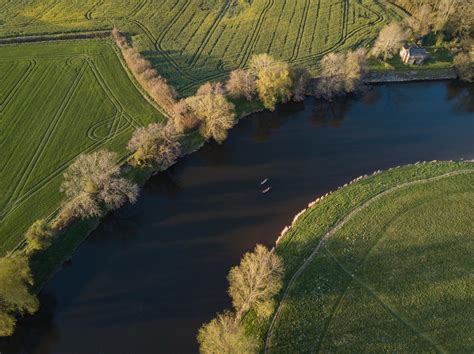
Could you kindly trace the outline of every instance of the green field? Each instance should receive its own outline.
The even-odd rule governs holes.
[[[474,348],[474,284],[472,280],[474,265],[474,163],[430,163],[394,169],[368,178],[340,189],[307,210],[278,244],[276,251],[285,260],[285,284],[273,322],[266,341],[268,352],[447,352],[471,352]],[[261,324],[247,320],[251,331],[260,335],[262,347],[269,323]]]
[[[192,93],[197,85],[206,81],[223,79],[231,69],[246,66],[252,54],[265,52],[290,63],[303,65],[315,69],[321,56],[331,51],[367,45],[373,40],[383,25],[403,15],[401,11],[386,0],[254,0],[249,8],[237,14],[233,10],[231,0],[142,0],[138,1],[122,0],[86,0],[82,1],[64,0],[0,0],[0,37],[99,29],[110,29],[114,25],[131,35],[135,45],[151,59],[158,70],[183,94]]]
[[[62,197],[59,190],[63,172],[79,153],[90,152],[102,148],[112,149],[124,157],[126,144],[134,128],[164,118],[147,101],[131,81],[111,43],[101,40],[83,40],[0,46],[0,159],[2,166],[0,173],[0,254],[13,249],[22,241],[24,232],[36,219],[47,217],[58,207]]]

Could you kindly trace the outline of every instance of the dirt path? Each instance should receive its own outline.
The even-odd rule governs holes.
[[[474,170],[470,169],[466,169],[464,170],[454,171],[439,176],[403,183],[382,192],[376,195],[359,206],[354,209],[339,222],[334,226],[323,236],[310,255],[300,267],[293,275],[289,281],[272,319],[266,338],[264,352],[268,353],[271,346],[271,339],[276,322],[284,304],[297,279],[305,270],[315,257],[327,239],[337,232],[346,224],[359,212],[389,194],[404,188],[421,184],[425,184],[446,178],[464,174],[474,173]],[[431,340],[430,341],[438,351],[444,351]]]

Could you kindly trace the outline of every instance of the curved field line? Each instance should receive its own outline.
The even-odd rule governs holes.
[[[349,285],[352,280],[356,281],[359,285],[375,298],[376,301],[383,307],[394,317],[419,336],[424,339],[428,342],[435,348],[437,352],[442,353],[448,352],[432,338],[427,334],[420,331],[415,324],[414,324],[385,302],[379,297],[376,291],[349,271],[325,245],[324,248],[341,269],[350,276],[351,281],[349,281]]]
[[[190,60],[188,64],[184,69],[193,68],[197,62],[200,58],[205,48],[221,22],[228,10],[231,4],[231,0],[225,0],[225,1],[215,20],[206,34],[204,39],[197,50],[193,55]]]
[[[306,27],[306,22],[308,18],[308,13],[311,2],[311,0],[305,0],[305,2],[303,12],[303,17],[301,20],[298,30],[298,35],[297,35],[295,44],[293,48],[293,52],[289,60],[287,61],[291,61],[297,58],[300,51],[302,37],[305,29]]]
[[[74,80],[54,116],[43,135],[40,142],[35,151],[32,158],[21,174],[21,177],[15,189],[6,204],[8,204],[14,199],[16,195],[21,195],[21,194],[38,163],[48,144],[62,116],[77,90],[85,72],[85,66],[84,64],[79,73]]]
[[[84,15],[87,20],[92,20],[92,13],[99,7],[104,3],[104,0],[98,0]]]
[[[133,19],[128,20],[133,23],[139,27],[144,33],[148,38],[152,44],[159,53],[178,73],[191,80],[195,80],[197,78],[192,75],[182,70],[179,64],[176,63],[174,59],[161,48],[158,42],[158,39],[156,39],[150,30],[142,23],[138,21]]]
[[[357,265],[353,272],[348,271],[344,265],[338,260],[332,252],[328,249],[326,244],[322,246],[334,260],[339,267],[346,273],[349,275],[348,280],[333,307],[329,317],[325,322],[326,322],[322,331],[316,350],[318,352],[320,351],[320,347],[329,328],[335,314],[339,309],[340,304],[345,297],[350,286],[355,277],[355,273],[362,267],[365,265],[374,247],[380,242],[382,238],[378,238],[364,257],[362,261]],[[377,296],[376,295],[376,300],[390,313],[411,330],[425,339],[418,329],[408,321],[403,319],[393,308],[390,307]],[[397,213],[386,222],[382,228],[374,237],[377,238],[377,235],[384,232],[392,221],[404,214],[405,214],[410,210],[404,210],[403,212]],[[356,280],[366,289],[367,287],[357,278]],[[417,203],[412,206],[415,207],[424,203]],[[433,341],[426,340],[435,346]],[[371,295],[375,295],[375,291],[370,293]],[[396,317],[394,313],[397,313]]]
[[[248,44],[246,49],[243,50],[244,54],[240,62],[239,67],[244,67],[253,51],[257,42],[262,28],[267,15],[270,10],[274,5],[274,0],[268,0],[268,1],[261,13],[259,17],[254,31],[252,32],[251,39],[247,42]]]
[[[132,8],[130,12],[124,17],[126,18],[130,18],[134,16],[144,8],[148,1],[149,0],[141,0],[136,4],[134,8]]]
[[[34,59],[30,59],[32,60],[29,60],[29,64],[26,71],[22,76],[16,83],[14,86],[0,105],[0,113],[2,113],[11,101],[16,94],[21,88],[37,67],[37,63]]]
[[[27,26],[33,24],[54,8],[55,6],[59,4],[59,0],[54,0],[42,11],[37,15],[24,24],[21,24],[21,26]]]
[[[266,338],[264,352],[267,353],[271,347],[271,339],[276,322],[284,304],[288,297],[296,281],[316,256],[321,248],[325,244],[326,240],[337,232],[357,214],[364,209],[385,196],[401,189],[415,185],[424,184],[459,175],[474,173],[474,169],[466,169],[462,170],[450,172],[437,176],[409,182],[403,183],[381,192],[354,209],[325,233],[311,253],[299,268],[298,268],[290,279],[286,287],[276,310],[272,318]]]
[[[283,0],[282,5],[283,5],[280,12],[275,28],[279,28],[279,25],[281,21],[282,16],[285,10],[285,8],[288,2],[286,1],[288,0]],[[270,53],[271,51],[272,46],[277,33],[277,31],[273,31],[272,36],[267,49],[267,53]]]

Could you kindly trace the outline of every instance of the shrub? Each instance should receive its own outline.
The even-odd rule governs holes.
[[[44,219],[42,219],[35,221],[26,233],[25,238],[26,236],[27,245],[26,254],[32,254],[36,252],[41,251],[45,249],[50,246],[53,240],[54,233],[53,232],[48,224]]]

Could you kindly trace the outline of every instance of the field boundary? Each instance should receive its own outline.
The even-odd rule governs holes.
[[[313,260],[328,239],[337,232],[357,214],[364,209],[385,196],[397,191],[411,186],[431,183],[442,179],[464,174],[474,173],[474,169],[465,169],[457,171],[449,172],[441,175],[403,183],[381,192],[377,194],[354,209],[333,226],[325,233],[311,253],[305,260],[301,266],[294,272],[287,285],[277,306],[277,308],[271,320],[269,329],[268,329],[265,342],[264,353],[269,353],[269,349],[271,348],[271,340],[277,319],[281,312],[285,302],[296,281],[299,277],[306,269]]]
[[[112,31],[108,30],[101,31],[73,32],[69,33],[45,34],[30,36],[24,36],[8,37],[0,38],[0,45],[11,44],[27,43],[42,42],[52,41],[71,40],[88,39],[101,38],[105,38],[110,37]]]

